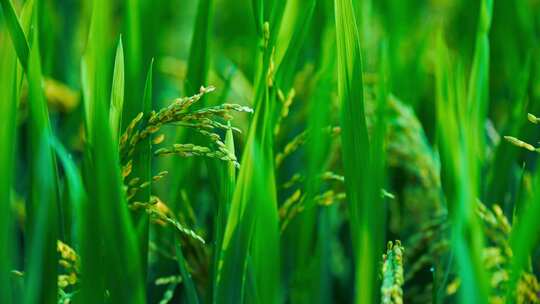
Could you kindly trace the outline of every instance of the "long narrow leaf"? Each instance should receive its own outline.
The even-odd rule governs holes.
[[[123,110],[123,121],[120,130],[123,130],[126,126],[138,113],[142,111],[141,104],[140,94],[142,94],[144,77],[143,54],[141,27],[142,16],[141,11],[141,0],[127,0],[124,23],[124,27],[125,57],[125,77],[126,87],[130,89],[125,91],[127,101],[124,105]]]
[[[341,123],[342,127],[342,153],[350,212],[354,248],[357,256],[363,256],[359,253],[360,247],[370,246],[361,242],[362,206],[366,204],[364,191],[368,180],[362,175],[369,169],[370,153],[369,142],[364,111],[363,80],[359,39],[352,2],[347,0],[334,0],[337,43],[338,75],[338,86],[342,109]],[[368,285],[371,278],[370,274],[375,272],[367,270],[368,278],[357,277],[356,289],[358,294],[364,293],[366,294],[358,297],[366,302],[373,302],[372,288]],[[364,260],[357,257],[358,269],[364,265],[368,268],[371,263],[370,259]],[[356,274],[361,273],[357,270]]]
[[[57,291],[57,256],[56,245],[58,237],[58,215],[57,176],[55,160],[49,141],[52,133],[49,121],[47,106],[42,87],[43,78],[41,71],[37,34],[35,32],[29,58],[27,72],[29,88],[29,113],[30,151],[32,151],[29,156],[31,165],[30,180],[31,189],[30,196],[26,209],[27,213],[27,258],[25,303],[56,303]]]
[[[12,2],[9,0],[0,0],[0,7],[2,8],[7,26],[11,36],[15,48],[21,62],[22,66],[26,68],[28,66],[29,50],[29,46],[23,30],[14,9]]]
[[[207,76],[210,65],[210,44],[213,15],[213,0],[201,0],[198,5],[197,12],[190,50],[188,64],[188,68],[186,78],[185,95],[189,95],[197,93],[200,86],[206,85]]]
[[[139,178],[143,181],[147,181],[151,182],[151,149],[150,138],[149,136],[139,142],[135,150],[133,158],[133,169],[130,177]],[[146,273],[148,253],[149,223],[149,215],[143,210],[134,211],[133,217],[133,221],[137,231],[140,258],[144,281],[146,281]],[[145,113],[150,113],[152,105],[153,60],[152,60],[149,67],[147,75],[143,99],[142,110]],[[134,198],[135,201],[144,202],[150,202],[151,187],[147,187],[137,192]]]
[[[213,292],[213,301],[216,302],[218,288],[218,277],[219,271],[218,266],[222,257],[223,240],[232,201],[236,184],[236,168],[232,162],[224,165],[221,169],[221,187],[220,191],[221,195],[219,202],[215,223],[215,239],[213,263],[213,284],[212,288]],[[230,153],[235,153],[234,142],[232,131],[229,129],[226,134],[225,143]]]
[[[89,194],[88,201],[83,208],[81,239],[81,269],[84,280],[81,285],[81,291],[77,295],[81,303],[102,303],[106,298],[113,303],[145,303],[145,291],[142,278],[141,264],[135,231],[129,217],[126,199],[121,180],[118,147],[113,143],[111,130],[109,126],[108,107],[110,83],[108,78],[110,58],[108,58],[110,47],[107,32],[109,28],[111,8],[108,1],[98,1],[93,2],[93,13],[88,45],[85,57],[86,68],[82,73],[88,84],[84,86],[85,93],[86,127],[88,142],[85,157],[85,178]]]
[[[12,303],[11,292],[10,272],[13,268],[13,255],[16,251],[11,246],[13,239],[13,219],[10,205],[14,176],[15,143],[17,130],[16,122],[19,99],[19,94],[17,78],[17,58],[14,48],[8,43],[5,47],[0,50],[0,64],[3,68],[0,71],[0,97],[3,101],[0,105],[0,171],[5,173],[0,176],[0,248],[6,248],[0,254],[0,302],[5,303]],[[5,36],[4,40],[9,39]]]
[[[124,99],[124,86],[125,82],[124,71],[124,54],[123,50],[122,39],[120,38],[117,48],[114,67],[112,87],[111,94],[111,100],[109,118],[110,123],[114,141],[117,142],[118,137],[120,136],[122,123],[122,115]]]
[[[322,43],[321,66],[318,73],[314,92],[310,99],[308,127],[311,134],[311,139],[307,144],[307,159],[305,171],[305,176],[310,177],[320,176],[324,171],[329,152],[330,138],[324,129],[330,124],[330,101],[335,82],[336,55],[335,34],[332,22],[324,34]],[[314,198],[321,186],[320,178],[307,178],[305,184],[306,210],[298,215],[298,227],[293,244],[295,260],[294,281],[300,287],[292,289],[291,298],[295,303],[324,303],[325,298],[320,296],[331,287],[321,283],[325,274],[318,272],[321,268],[314,268],[313,264],[317,257],[313,252],[317,241],[321,246],[328,246],[328,241],[323,239],[316,239],[317,225],[317,210]],[[328,262],[321,259],[322,264]],[[307,285],[311,288],[303,288]]]
[[[380,215],[384,206],[373,199],[379,195],[380,185],[372,176],[379,175],[377,161],[373,156],[367,132],[366,121],[364,109],[363,82],[360,45],[353,6],[350,0],[334,0],[336,25],[338,70],[338,80],[339,96],[341,101],[342,153],[342,158],[345,175],[346,190],[349,203],[349,208],[351,232],[355,254],[355,281],[356,303],[371,303],[375,301],[376,295],[378,254],[381,250],[383,241],[380,237],[380,232],[383,228]]]
[[[483,160],[484,156],[483,143],[485,131],[485,125],[487,117],[487,111],[489,104],[489,31],[491,26],[493,6],[493,0],[481,0],[480,11],[476,36],[475,50],[472,69],[469,81],[467,100],[470,113],[474,122],[473,130],[478,134],[475,137],[475,147],[479,148],[478,155],[479,159]]]
[[[479,168],[477,154],[476,140],[477,133],[469,131],[477,121],[472,117],[463,116],[463,97],[465,93],[460,85],[462,79],[459,74],[450,68],[450,59],[445,45],[440,38],[438,53],[437,84],[437,108],[439,149],[441,154],[443,188],[448,202],[448,207],[452,223],[452,237],[453,251],[456,257],[459,276],[462,283],[460,291],[460,300],[465,303],[485,303],[489,294],[487,277],[482,262],[483,237],[481,228],[475,213],[475,205],[479,191],[478,186]]]
[[[199,302],[197,292],[193,281],[187,267],[187,263],[184,257],[181,246],[179,238],[175,236],[175,247],[176,257],[179,267],[180,273],[182,277],[185,290],[186,294],[186,304],[198,304]]]
[[[82,177],[77,166],[72,157],[58,139],[54,137],[50,139],[50,143],[55,151],[65,173],[65,182],[67,186],[69,194],[69,202],[74,211],[66,216],[72,216],[76,219],[74,232],[74,243],[78,246],[81,242],[82,228],[80,219],[84,217],[83,210],[82,208],[86,202],[87,196],[83,183]]]
[[[260,149],[258,145],[253,144],[249,141],[242,161],[240,173],[234,193],[228,218],[222,245],[222,251],[220,260],[218,264],[217,277],[217,286],[216,295],[214,299],[215,303],[242,303],[245,298],[246,278],[248,259],[248,254],[252,238],[257,206],[248,206],[249,202],[254,201],[258,204],[269,203],[271,198],[267,198],[260,194],[267,191],[266,184],[271,183],[271,180],[263,178],[264,168],[259,167],[262,162]],[[259,166],[256,170],[255,166]]]

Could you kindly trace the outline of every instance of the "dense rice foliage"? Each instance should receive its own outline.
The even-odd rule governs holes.
[[[142,0],[108,1],[0,0],[0,303],[91,303],[309,303],[540,303],[540,169],[536,169],[540,133],[540,0]]]

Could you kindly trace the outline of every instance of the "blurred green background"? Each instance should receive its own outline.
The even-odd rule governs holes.
[[[108,106],[117,46],[121,38],[125,57],[125,97],[121,129],[125,129],[138,112],[167,107],[175,98],[197,94],[201,86],[215,86],[217,90],[194,105],[193,111],[227,102],[252,107],[256,112],[234,114],[233,126],[241,130],[226,142],[224,129],[217,132],[246,169],[227,181],[227,167],[218,161],[201,158],[153,158],[139,171],[150,170],[148,178],[166,169],[170,175],[150,187],[181,223],[207,240],[203,246],[183,235],[179,242],[163,223],[151,224],[146,237],[148,263],[143,271],[144,296],[147,303],[193,303],[188,285],[174,281],[188,271],[193,279],[195,294],[201,303],[239,303],[229,286],[237,286],[245,303],[340,303],[375,301],[386,294],[381,289],[386,273],[380,271],[386,241],[402,240],[404,255],[403,302],[415,303],[488,303],[512,302],[540,303],[538,244],[539,226],[533,218],[538,210],[536,152],[519,149],[502,138],[509,135],[535,145],[540,139],[537,125],[527,122],[527,113],[540,114],[540,1],[536,0],[286,0],[135,0],[115,1],[38,0],[34,4],[34,19],[28,27],[27,39],[39,47],[43,87],[52,134],[66,150],[82,178],[91,203],[99,191],[100,176],[86,166],[87,159],[94,161],[101,146],[88,144],[96,134],[89,132],[85,116],[84,55],[96,64],[94,79],[106,87],[98,102]],[[19,66],[20,102],[15,107],[14,138],[2,133],[2,146],[14,149],[12,162],[5,161],[1,172],[13,172],[3,181],[5,222],[12,224],[6,268],[25,271],[29,254],[25,224],[35,170],[36,146],[28,141],[33,125],[31,85],[22,76]],[[347,150],[347,121],[339,114],[344,102],[339,71],[349,60],[340,49],[342,39],[360,47],[362,70],[354,70],[349,89],[362,93],[364,113],[351,122],[353,136],[366,124],[372,146],[369,171],[344,173],[350,163],[342,159],[341,150]],[[252,208],[253,198],[259,198],[268,208],[256,209],[253,227],[247,224],[249,253],[242,257],[241,288],[233,283],[218,291],[216,269],[223,235],[228,228],[218,211],[222,201]],[[74,227],[81,219],[72,215],[69,171],[53,162],[59,176],[56,193],[68,209],[60,211],[58,238],[79,252],[85,250]],[[0,70],[9,79],[8,58],[12,43],[6,8],[11,1],[3,0],[0,12],[0,50],[4,56]],[[349,199],[351,188],[343,180],[351,176],[365,182],[358,192],[370,191],[373,201],[362,201],[360,221],[357,227]],[[161,130],[171,142],[206,144],[205,140],[191,129],[166,126]],[[337,3],[350,3],[358,36],[336,30],[337,20],[347,13],[337,14]],[[367,232],[367,249],[373,269],[364,273],[356,247],[357,231]],[[10,273],[8,294],[14,304],[28,291],[18,276]],[[79,291],[77,283],[60,292],[65,302]],[[487,103],[477,122],[470,114],[483,99]],[[25,0],[12,2],[17,16],[24,16]],[[7,108],[9,99],[6,79],[0,95]],[[361,288],[371,289],[376,296],[362,296]],[[321,181],[311,183],[311,177],[322,175]],[[184,257],[188,270],[180,269]],[[92,37],[91,21],[97,25]],[[522,269],[530,277],[520,278]],[[384,106],[383,118],[376,116]],[[377,134],[382,120],[384,130]]]

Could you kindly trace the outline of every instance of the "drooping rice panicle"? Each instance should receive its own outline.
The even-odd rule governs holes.
[[[387,250],[383,257],[383,262],[381,272],[382,272],[381,299],[381,303],[388,304],[399,304],[403,303],[403,292],[402,287],[404,283],[404,277],[403,256],[404,248],[399,240],[395,243],[389,242],[387,246]]]

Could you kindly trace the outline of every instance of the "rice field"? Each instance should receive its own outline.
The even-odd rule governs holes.
[[[141,303],[269,303],[378,303],[389,304],[414,303],[540,303],[540,169],[536,169],[540,136],[540,0],[123,0],[61,1],[45,0],[0,0],[0,304]]]

